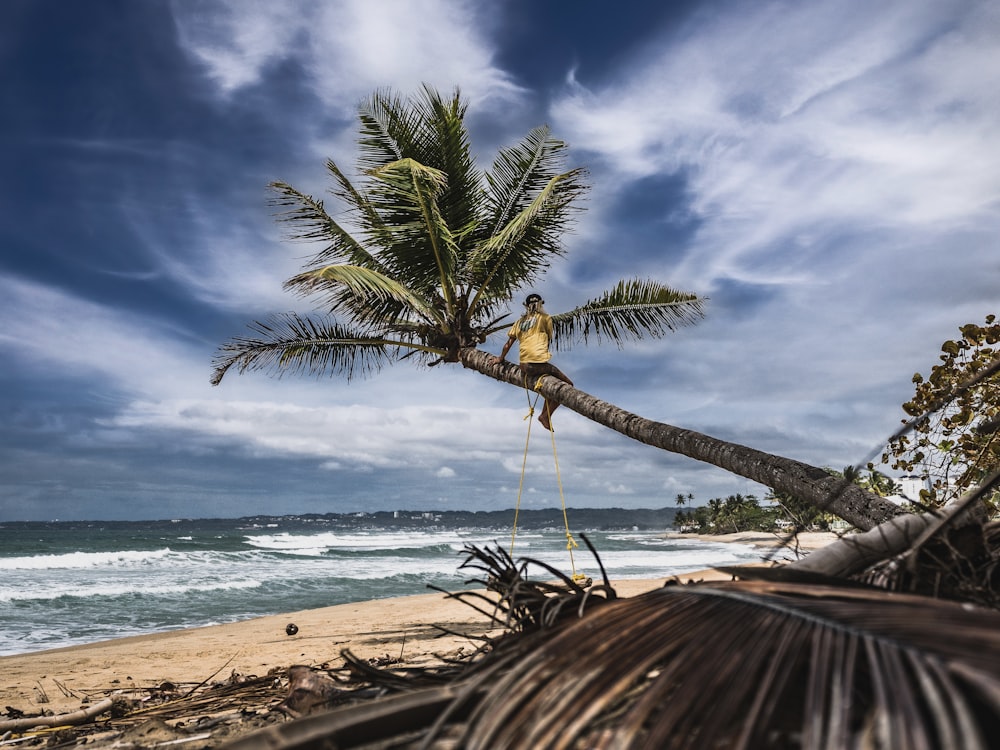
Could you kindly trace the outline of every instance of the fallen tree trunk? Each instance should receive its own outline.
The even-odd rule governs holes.
[[[796,570],[836,577],[846,577],[856,574],[877,563],[917,548],[948,525],[961,525],[986,521],[980,500],[1000,482],[1000,470],[988,477],[983,483],[937,513],[909,514],[898,516],[864,533],[848,535],[820,549],[815,550],[806,557],[789,565]]]
[[[810,552],[805,558],[789,564],[789,568],[804,572],[815,573],[833,577],[846,577],[856,574],[877,563],[891,558],[908,550],[937,519],[929,514],[907,514],[892,519],[866,532],[847,535],[823,547]]]

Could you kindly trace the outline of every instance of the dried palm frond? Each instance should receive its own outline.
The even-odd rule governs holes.
[[[851,585],[763,581],[674,585],[619,600],[605,581],[608,597],[590,596],[570,583],[527,582],[524,565],[518,565],[502,552],[471,548],[467,566],[483,571],[486,583],[500,595],[496,610],[510,626],[507,633],[446,685],[415,690],[394,697],[310,717],[245,738],[232,746],[233,750],[289,750],[323,746],[343,748],[741,748],[942,747],[987,748],[1000,731],[1000,613],[969,605]],[[496,602],[481,594],[478,605]]]
[[[466,558],[458,569],[479,570],[483,577],[471,579],[465,583],[478,583],[497,596],[491,598],[470,590],[450,595],[476,607],[476,602],[487,603],[493,608],[489,612],[477,607],[512,633],[524,633],[551,626],[567,614],[575,611],[578,617],[590,605],[617,598],[595,549],[585,534],[581,535],[601,571],[603,582],[598,585],[583,585],[547,563],[530,558],[522,558],[515,562],[509,554],[498,546],[494,548],[469,545],[465,547]],[[532,565],[545,571],[549,576],[548,580],[529,580],[528,569]]]
[[[562,628],[528,656],[494,679],[471,715],[460,745],[469,748],[659,747],[682,748],[987,747],[1000,726],[1000,614],[950,602],[865,589],[742,581],[670,587],[611,603]]]

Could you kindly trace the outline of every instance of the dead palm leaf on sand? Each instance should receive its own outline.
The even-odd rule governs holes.
[[[273,727],[262,736],[247,737],[234,748],[316,748],[320,739],[337,747],[588,748],[987,748],[1000,731],[1000,613],[973,605],[874,589],[850,582],[740,581],[669,586],[619,600],[608,586],[594,595],[557,581],[528,582],[523,562],[519,567],[501,553],[472,548],[468,564],[486,573],[486,582],[500,594],[499,614],[509,622],[510,631],[472,663],[435,686]]]

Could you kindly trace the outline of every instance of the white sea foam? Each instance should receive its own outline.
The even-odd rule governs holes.
[[[491,536],[453,531],[430,532],[426,531],[408,532],[346,533],[322,532],[310,534],[297,534],[287,533],[251,535],[245,538],[246,544],[256,548],[303,555],[318,555],[328,551],[358,552],[380,550],[419,549],[447,544],[457,551],[470,542],[483,543],[492,540]]]
[[[32,589],[0,587],[0,603],[22,601],[43,601],[63,598],[70,599],[90,599],[102,597],[116,597],[131,595],[147,597],[166,596],[174,597],[192,593],[249,589],[261,586],[261,581],[254,579],[238,580],[216,581],[169,582],[150,584],[142,580],[126,581],[94,582],[84,583],[79,586],[68,586],[56,588]]]
[[[227,535],[213,536],[215,528],[158,542],[152,533],[145,538],[150,550],[129,549],[132,533],[107,537],[120,551],[65,551],[49,554],[0,557],[0,655],[178,627],[185,627],[384,596],[427,593],[427,583],[454,591],[465,587],[468,579],[481,577],[479,571],[459,568],[466,544],[510,550],[510,534],[488,530],[429,530],[313,531],[264,528],[250,532],[236,528]],[[761,559],[763,551],[748,545],[662,538],[653,532],[588,533],[611,579],[666,577],[712,566],[738,564]],[[539,560],[563,572],[571,571],[565,536],[560,529],[518,531],[512,556]],[[597,578],[600,569],[578,534],[579,547],[573,551],[575,570]],[[528,568],[532,579],[551,575],[547,570]]]
[[[165,558],[172,553],[169,547],[157,550],[146,551],[83,552],[15,557],[0,557],[0,571],[12,570],[79,569],[118,566],[129,566],[153,564]]]

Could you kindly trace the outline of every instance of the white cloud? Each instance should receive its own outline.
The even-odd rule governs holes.
[[[818,275],[803,262],[828,254],[827,244],[815,241],[840,229],[939,232],[995,215],[1000,203],[1000,149],[996,148],[995,126],[1000,117],[1000,102],[995,95],[1000,59],[995,53],[1000,15],[990,4],[971,4],[947,34],[941,28],[954,21],[951,9],[937,3],[841,3],[757,4],[693,23],[681,44],[651,48],[628,75],[599,91],[571,91],[553,106],[558,130],[574,144],[600,156],[603,179],[615,184],[658,173],[682,170],[688,178],[693,211],[705,222],[698,238],[699,251],[676,273],[702,287],[721,274],[753,282],[797,283]],[[783,267],[761,262],[771,253],[798,254],[798,264]]]
[[[513,445],[523,446],[520,412],[504,408],[444,407],[437,403],[387,408],[360,404],[330,405],[282,402],[163,399],[133,401],[111,422],[115,427],[184,431],[196,436],[221,438],[264,455],[318,458],[331,467],[353,466],[430,468],[439,477],[455,477],[454,462],[486,463],[499,467]],[[551,455],[542,450],[537,462],[551,474]]]
[[[256,82],[266,66],[288,55],[296,38],[306,27],[309,19],[302,17],[306,6],[301,3],[273,3],[266,0],[239,0],[241,1],[193,5],[185,2],[175,2],[174,7],[180,38],[206,67],[211,78],[227,93]]]
[[[258,82],[276,62],[293,59],[304,67],[326,106],[352,113],[358,99],[388,84],[407,93],[427,82],[447,90],[458,83],[472,99],[517,96],[519,91],[505,73],[492,64],[492,46],[486,33],[490,11],[477,3],[460,0],[385,0],[375,3],[364,0],[342,0],[320,3],[299,0],[277,4],[265,1],[231,0],[206,6],[177,3],[174,7],[182,41],[205,66],[208,74],[226,95]]]
[[[124,316],[121,310],[106,307],[36,283],[0,276],[0,294],[7,303],[0,308],[0,346],[9,365],[22,365],[43,375],[55,364],[59,373],[71,373],[83,377],[102,376],[115,382],[118,388],[131,393],[172,392],[184,367],[185,348],[177,342],[183,332],[155,320]],[[201,372],[207,385],[208,366]]]

